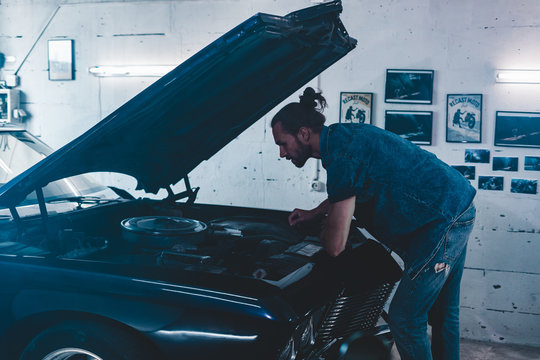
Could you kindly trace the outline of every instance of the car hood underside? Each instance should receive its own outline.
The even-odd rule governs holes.
[[[283,17],[258,13],[222,36],[160,79],[80,136],[2,187],[0,191],[0,206],[12,207],[18,204],[31,191],[58,179],[83,173],[103,171],[127,174],[137,179],[139,189],[154,193],[182,179],[201,162],[209,158],[283,100],[353,49],[357,41],[348,36],[339,18],[342,7],[339,0],[294,12]]]

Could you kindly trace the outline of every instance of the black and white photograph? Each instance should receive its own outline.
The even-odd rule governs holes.
[[[465,155],[464,159],[466,163],[489,163],[490,159],[490,150],[480,149],[466,149],[465,151]]]
[[[540,148],[540,112],[520,112],[496,111],[495,128],[495,140],[494,144],[497,146],[520,147]]]
[[[56,81],[60,81],[73,80],[73,40],[67,39],[57,39],[53,40],[49,40],[48,43],[49,76],[49,80]]]
[[[524,166],[524,170],[535,171],[540,171],[540,157],[526,156],[525,155]]]
[[[433,82],[434,74],[434,70],[413,70],[387,69],[386,73],[385,102],[390,103],[432,104]]]
[[[447,94],[447,111],[446,142],[477,143],[481,143],[482,105],[482,94]]]
[[[339,118],[341,123],[360,123],[371,124],[371,118],[373,102],[373,93],[351,92],[340,92],[340,116]]]
[[[452,167],[461,173],[466,179],[473,180],[475,179],[475,166],[457,165],[452,165]]]
[[[399,111],[387,110],[385,114],[385,129],[394,133],[418,145],[431,145],[432,141],[432,119],[433,113],[430,111]]]
[[[502,191],[504,187],[504,177],[492,176],[479,176],[478,179],[478,189],[483,190],[489,190]]]
[[[518,158],[516,157],[493,157],[492,169],[495,171],[518,171]]]
[[[517,179],[512,179],[511,182],[511,190],[509,190],[513,193],[535,194],[537,194],[537,180]]]

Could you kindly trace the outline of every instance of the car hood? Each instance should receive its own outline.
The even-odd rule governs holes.
[[[94,171],[117,172],[133,176],[138,182],[137,188],[153,193],[182,179],[201,162],[209,158],[283,100],[353,49],[357,41],[349,37],[339,18],[342,7],[339,0],[296,11],[283,17],[258,13],[225,34],[144,90],[86,132],[0,188],[0,206],[12,207],[23,200],[28,193],[53,181],[66,177]]]

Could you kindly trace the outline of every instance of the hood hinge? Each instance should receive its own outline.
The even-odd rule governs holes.
[[[200,187],[191,188],[188,176],[184,176],[184,181],[186,190],[180,193],[176,194],[171,189],[170,185],[166,187],[168,193],[168,197],[164,200],[173,203],[179,200],[187,197],[186,204],[190,205],[194,203],[195,200]]]

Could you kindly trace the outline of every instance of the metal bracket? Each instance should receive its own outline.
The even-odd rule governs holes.
[[[200,187],[191,188],[188,176],[187,175],[184,179],[186,190],[180,193],[176,194],[173,192],[170,186],[167,186],[168,197],[164,200],[173,203],[179,200],[187,197],[186,204],[190,205],[193,204],[197,196],[198,190],[199,192]]]

